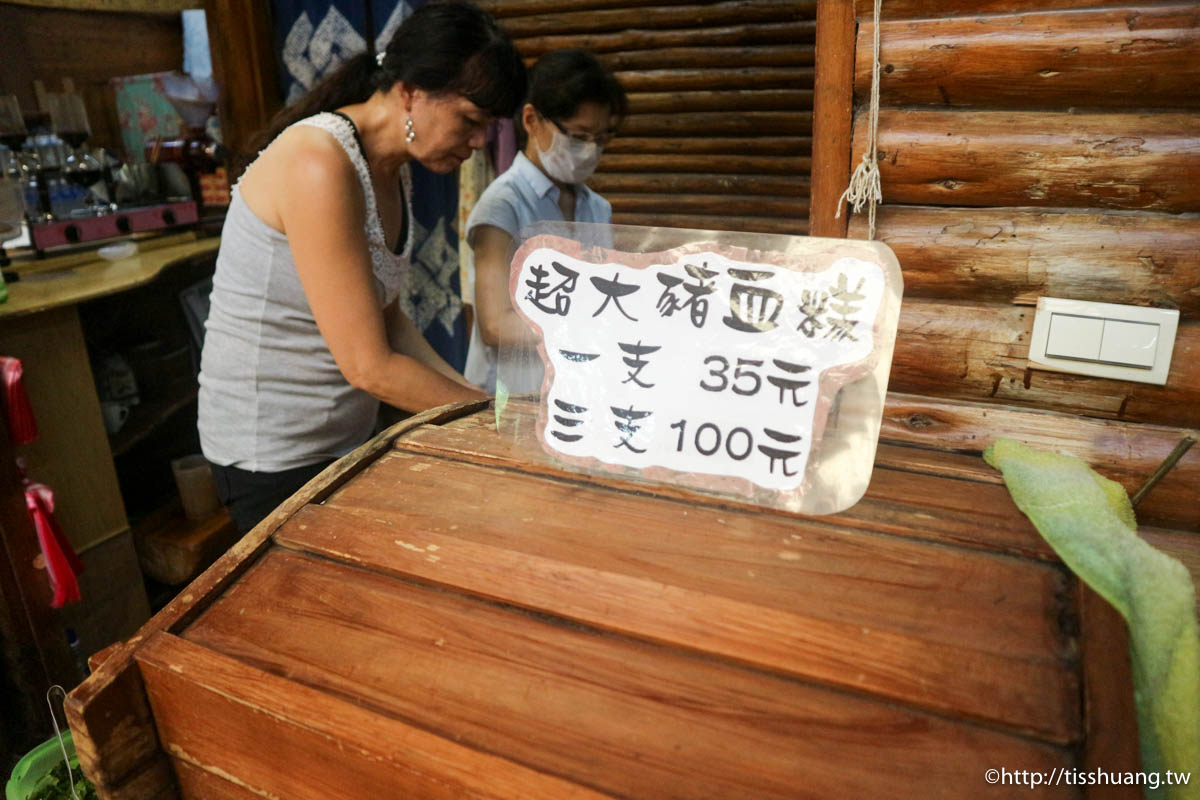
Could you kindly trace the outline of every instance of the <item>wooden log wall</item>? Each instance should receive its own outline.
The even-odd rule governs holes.
[[[591,50],[618,75],[630,97],[630,112],[620,132],[607,149],[590,185],[612,202],[615,223],[794,234],[807,232],[813,99],[815,0],[484,0],[480,4],[499,19],[530,63],[545,52],[575,46]]]
[[[1149,429],[1166,443],[1200,427],[1200,2],[1169,2],[1141,5],[1081,0],[883,0],[880,30],[880,109],[877,153],[883,192],[875,237],[893,247],[903,269],[905,298],[890,384],[892,424],[883,437],[904,445],[974,453],[1014,425],[1024,431],[1076,430],[1061,414],[1119,423],[1124,439]],[[821,0],[818,50],[812,222],[814,234],[867,237],[866,213],[834,219],[834,202],[865,149],[868,134],[874,6],[870,0]],[[1172,308],[1182,313],[1166,386],[1063,374],[1037,369],[1027,358],[1035,306],[1039,296]],[[1136,453],[1103,466],[1133,488],[1157,465]],[[899,409],[924,405],[942,410],[941,419],[972,420],[969,427],[909,425]],[[1200,515],[1183,513],[1166,524],[1200,529]],[[1176,469],[1200,469],[1200,453],[1191,452]],[[853,70],[853,94],[832,77]],[[1017,426],[1017,409],[1035,415]],[[845,47],[853,40],[852,68]],[[839,153],[839,137],[850,139]]]

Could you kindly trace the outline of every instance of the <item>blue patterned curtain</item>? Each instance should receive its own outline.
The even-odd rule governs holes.
[[[413,260],[407,292],[401,298],[402,307],[440,355],[461,372],[465,362],[468,339],[462,308],[455,225],[458,199],[457,175],[435,175],[414,162],[413,175],[415,231]],[[375,51],[383,49],[403,19],[425,0],[271,0],[285,98],[290,103],[339,66],[346,59],[366,49],[368,2],[376,33]]]

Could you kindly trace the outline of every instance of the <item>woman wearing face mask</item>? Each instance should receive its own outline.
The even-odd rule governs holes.
[[[383,53],[358,55],[280,115],[260,140],[261,151],[238,182],[223,226],[201,362],[198,426],[203,453],[212,466],[220,498],[243,533],[334,460],[361,444],[373,431],[380,400],[412,412],[454,401],[485,397],[442,360],[398,308],[397,297],[411,257],[414,229],[409,165],[414,159],[438,174],[450,172],[485,142],[485,130],[495,117],[513,114],[525,92],[525,69],[509,37],[480,8],[465,2],[432,2],[406,18]]]
[[[602,151],[627,112],[627,99],[621,84],[590,52],[579,50],[562,50],[543,55],[529,71],[529,93],[518,117],[527,140],[511,167],[486,188],[467,221],[467,240],[473,250],[476,271],[475,294],[476,319],[465,372],[468,379],[495,391],[498,343],[503,340],[506,345],[537,344],[534,336],[512,307],[509,298],[509,266],[521,227],[541,221],[611,222],[611,204],[585,185],[595,169]]]

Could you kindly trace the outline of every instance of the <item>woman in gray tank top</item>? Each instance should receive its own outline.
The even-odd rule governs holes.
[[[416,11],[400,25],[384,53],[359,55],[278,116],[258,141],[259,153],[236,184],[222,233],[201,363],[199,429],[203,452],[212,465],[219,493],[243,533],[327,465],[362,443],[371,433],[380,401],[414,412],[449,402],[486,396],[439,357],[395,303],[412,250],[412,203],[409,164],[414,159],[434,172],[449,173],[482,144],[492,118],[512,115],[525,91],[525,69],[510,39],[485,12],[465,2],[435,2]]]

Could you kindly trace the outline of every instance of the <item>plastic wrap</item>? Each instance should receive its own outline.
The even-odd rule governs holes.
[[[887,245],[866,241],[576,223],[540,223],[524,230],[510,271],[510,296],[531,333],[524,342],[501,340],[498,359],[497,427],[521,448],[544,453],[569,469],[684,486],[698,491],[808,514],[834,513],[853,505],[866,490],[874,462],[902,294],[900,267]]]

